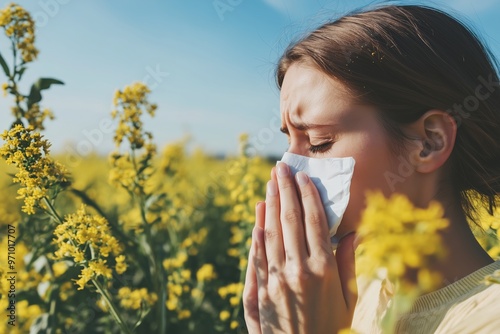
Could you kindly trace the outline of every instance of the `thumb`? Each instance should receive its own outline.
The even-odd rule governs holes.
[[[358,296],[357,292],[357,288],[355,268],[355,249],[354,242],[356,237],[355,233],[350,233],[340,240],[336,253],[336,257],[339,273],[343,293],[346,304],[349,311],[354,312]]]

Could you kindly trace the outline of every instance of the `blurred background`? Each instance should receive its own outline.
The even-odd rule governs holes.
[[[28,47],[21,43],[12,51],[9,33],[12,11],[31,15],[36,23],[36,46],[41,52],[36,60],[28,64],[19,86],[22,95],[27,95],[31,84],[41,77],[57,78],[65,82],[42,91],[41,108],[30,106],[31,116],[48,107],[57,119],[44,121],[44,136],[52,145],[53,156],[36,154],[43,145],[37,136],[19,127],[3,135],[0,164],[0,230],[0,267],[0,309],[13,313],[7,308],[15,299],[18,325],[14,328],[6,321],[0,322],[0,333],[83,333],[246,333],[241,299],[255,215],[255,204],[265,198],[265,186],[272,166],[287,148],[286,137],[280,133],[279,95],[274,78],[274,68],[286,46],[323,23],[354,10],[384,2],[378,1],[274,0],[142,1],[120,0],[19,0],[20,8],[0,0],[0,52],[12,70],[13,54]],[[391,229],[380,229],[380,220],[390,213],[392,222],[406,223],[413,208],[409,202],[403,206],[400,197],[385,200],[375,197],[366,203],[377,213],[363,219],[377,230],[377,244],[391,250],[363,253],[388,255],[390,266],[400,268],[408,253],[414,261],[417,245],[440,245],[434,238],[435,228],[421,228],[420,221],[415,221],[416,230],[399,228],[396,236]],[[495,54],[500,57],[499,19],[500,5],[498,1],[435,0],[422,3],[443,9],[471,25]],[[500,208],[491,215],[483,208],[472,228],[482,247],[494,258],[500,257]],[[15,118],[10,111],[17,93],[2,73],[0,82],[12,93],[0,99],[0,132],[9,129]],[[145,85],[131,83],[141,81],[152,90],[147,100],[159,106],[154,119],[143,112],[144,127],[130,131],[129,125],[140,106],[153,110],[138,97]],[[6,265],[17,272],[14,297],[7,293]],[[117,152],[113,153],[115,128],[121,135],[134,133]],[[110,118],[116,89],[119,115],[128,114],[120,124]],[[438,222],[426,218],[425,224],[440,226],[440,211],[428,209]],[[379,259],[367,258],[364,267],[377,267]],[[500,282],[498,275],[487,279],[493,283]],[[151,143],[144,130],[154,133]],[[473,206],[482,208],[479,197]]]
[[[54,77],[65,82],[65,86],[55,86],[44,94],[42,107],[51,108],[57,120],[47,123],[46,137],[53,143],[53,151],[83,157],[91,151],[107,153],[113,148],[112,131],[101,127],[109,118],[114,91],[134,81],[144,81],[152,90],[151,100],[160,106],[154,121],[145,117],[147,129],[153,132],[159,147],[190,134],[190,147],[200,147],[209,154],[222,156],[236,153],[238,149],[238,135],[245,131],[250,137],[250,143],[260,155],[280,156],[287,146],[285,137],[279,133],[279,94],[274,81],[274,69],[280,55],[290,42],[324,22],[356,9],[377,4],[381,1],[273,0],[145,1],[117,0],[44,0],[30,1],[20,0],[19,3],[31,13],[37,23],[37,36],[36,45],[41,51],[37,61],[32,64],[23,81],[25,93],[36,78],[43,76]],[[419,2],[440,8],[457,16],[474,27],[496,55],[500,56],[499,20],[500,2],[493,0],[470,1],[466,0],[435,0]],[[12,117],[5,115],[12,104],[12,97],[0,98],[0,107],[5,113],[0,119],[0,129],[9,128]],[[2,50],[8,46],[5,36],[0,36]],[[9,2],[1,1],[2,8]]]

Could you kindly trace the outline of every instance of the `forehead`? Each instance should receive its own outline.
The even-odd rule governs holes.
[[[287,71],[284,78],[280,94],[280,108],[282,119],[301,120],[313,123],[329,121],[335,113],[338,115],[345,113],[353,105],[346,88],[342,84],[311,65],[300,64],[296,63],[291,65]]]

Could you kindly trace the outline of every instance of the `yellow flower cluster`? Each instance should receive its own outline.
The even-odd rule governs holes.
[[[161,157],[160,168],[166,175],[177,178],[183,177],[185,170],[182,168],[186,158],[184,148],[187,140],[184,140],[177,143],[170,144],[165,146],[162,153]]]
[[[215,201],[219,205],[226,205],[231,206],[223,218],[228,222],[234,224],[230,229],[232,234],[230,242],[233,247],[229,248],[227,252],[229,256],[235,257],[240,259],[240,270],[245,270],[247,254],[251,240],[251,232],[255,219],[255,204],[264,198],[263,190],[265,182],[269,176],[269,172],[268,165],[259,157],[249,157],[245,155],[246,150],[248,146],[248,136],[244,134],[240,136],[240,157],[230,165],[227,172],[228,176],[226,184],[227,193],[221,192]]]
[[[32,324],[43,312],[42,308],[39,305],[35,304],[30,305],[27,300],[21,300],[16,303],[16,326],[9,325],[7,321],[3,321],[0,324],[0,334],[24,334],[30,332],[30,328]],[[7,300],[5,304],[0,301],[0,307],[4,310],[8,307]]]
[[[158,299],[157,294],[155,293],[149,293],[146,288],[135,289],[131,289],[128,287],[121,287],[118,292],[118,296],[120,299],[120,304],[124,309],[139,310],[141,307],[146,306],[150,307],[154,305]]]
[[[79,279],[75,283],[79,286],[77,290],[83,290],[86,284],[91,280],[100,276],[110,279],[112,278],[112,270],[108,267],[106,263],[108,261],[101,259],[93,260],[88,261],[84,267],[79,275]]]
[[[219,319],[222,321],[228,321],[231,317],[231,313],[227,310],[222,310],[219,315]],[[236,329],[239,325],[239,322],[236,320],[232,320],[230,324],[230,328],[232,329]]]
[[[100,276],[110,279],[112,276],[112,272],[107,263],[107,259],[111,253],[115,256],[116,266],[117,272],[122,273],[126,270],[125,257],[120,254],[122,247],[114,236],[112,236],[108,223],[103,217],[87,214],[85,206],[83,205],[75,214],[71,214],[66,217],[63,223],[58,225],[54,232],[54,242],[58,248],[55,254],[55,259],[62,259],[71,257],[76,264],[80,264],[84,267],[76,282],[80,291],[91,280]]]
[[[191,292],[192,298],[200,300],[202,293],[198,288],[191,289],[191,270],[179,268],[178,270],[174,271],[170,274],[168,274],[167,291],[168,295],[166,303],[167,310],[176,311],[178,319],[182,320],[191,317],[191,312],[182,301],[183,295],[187,295]]]
[[[44,124],[44,120],[49,119],[54,120],[54,115],[51,110],[47,109],[41,110],[39,103],[34,103],[28,111],[24,113],[24,117],[28,122],[34,129],[43,130],[45,129]],[[13,115],[16,115],[15,111]]]
[[[167,284],[168,298],[166,302],[166,306],[168,310],[172,311],[176,310],[180,310],[179,305],[179,300],[184,292],[188,292],[192,289],[187,285],[182,285],[186,281],[186,277],[181,275],[177,272],[175,272],[171,275],[169,275],[168,280],[169,280]]]
[[[194,256],[198,254],[198,246],[202,244],[205,240],[208,233],[208,229],[204,227],[205,228],[201,228],[197,231],[191,232],[190,233],[182,242],[179,248],[186,249],[189,255],[193,255]]]
[[[185,252],[179,252],[176,257],[172,258],[168,258],[163,261],[163,265],[164,267],[167,271],[173,269],[182,268],[182,267],[187,260],[188,256]]]
[[[123,274],[127,269],[127,265],[125,261],[125,257],[124,255],[120,255],[115,258],[116,263],[115,267],[115,271],[119,274]]]
[[[113,167],[109,174],[109,183],[115,186],[120,186],[126,189],[133,189],[135,184],[138,180],[137,179],[137,174],[130,156],[128,153],[122,154],[115,153],[110,156],[110,162]]]
[[[4,226],[9,225],[17,225],[21,218],[21,216],[18,203],[14,196],[11,196],[10,192],[6,191],[0,191],[0,203],[3,203],[0,206],[0,228],[7,228]],[[9,183],[5,182],[1,182],[0,187],[2,189],[8,189],[8,185],[11,184],[11,180]]]
[[[239,305],[241,298],[244,286],[245,285],[241,282],[237,282],[239,283],[232,283],[223,287],[220,287],[218,290],[219,295],[224,299],[229,298],[229,301],[231,306],[235,306]]]
[[[492,215],[491,215],[483,204],[481,198],[476,194],[470,194],[470,196],[473,200],[473,205],[476,210],[475,223],[471,221],[470,225],[477,239],[483,248],[487,250],[489,255],[493,258],[500,259],[500,208],[495,209]]]
[[[143,147],[145,143],[145,137],[151,140],[151,134],[142,130],[143,124],[141,117],[144,111],[153,116],[157,108],[156,104],[150,104],[147,99],[151,89],[141,82],[137,82],[125,87],[122,91],[119,90],[115,92],[113,103],[116,109],[112,113],[113,118],[119,118],[119,123],[115,135],[115,144],[119,147],[125,137],[131,145],[132,149],[139,149]]]
[[[198,270],[196,274],[197,279],[199,282],[203,282],[212,280],[216,278],[217,277],[216,273],[212,264],[203,264]]]
[[[440,246],[440,236],[438,232],[448,226],[448,221],[443,216],[444,212],[440,204],[436,202],[432,202],[427,209],[416,208],[404,195],[395,194],[387,200],[382,193],[367,193],[367,206],[362,216],[361,224],[358,230],[358,235],[364,241],[359,247],[357,266],[358,273],[370,277],[376,277],[380,267],[386,269],[389,281],[401,280],[409,268],[419,270],[418,275],[419,289],[423,291],[432,289],[438,282],[439,278],[435,274],[424,269],[430,259],[443,256],[445,251]]]
[[[138,82],[125,87],[122,91],[118,90],[115,94],[113,103],[115,107],[112,113],[112,118],[118,118],[119,122],[114,136],[115,146],[119,149],[125,137],[130,145],[131,153],[123,153],[115,152],[110,155],[111,163],[113,167],[109,175],[109,180],[111,184],[117,185],[125,188],[131,193],[141,194],[148,193],[151,189],[151,185],[147,182],[153,174],[152,161],[156,153],[156,146],[153,142],[153,138],[152,134],[143,130],[143,123],[140,116],[146,111],[153,117],[157,107],[147,100],[150,90],[145,84]],[[139,155],[138,149],[144,151]]]
[[[263,199],[262,191],[264,183],[264,179],[262,176],[262,172],[264,165],[262,159],[258,157],[252,158],[242,156],[238,160],[234,162],[228,170],[229,179],[227,186],[229,192],[229,197],[226,201],[232,203],[233,207],[226,217],[227,221],[232,222],[243,222],[252,225],[255,219],[254,213],[255,205],[258,201]]]
[[[25,9],[18,5],[12,3],[0,11],[0,27],[4,28],[6,36],[11,39],[16,48],[20,53],[22,63],[27,63],[35,60],[39,52],[34,46],[35,40],[35,24],[29,13]]]
[[[24,205],[22,210],[28,214],[35,214],[35,207],[46,208],[45,204],[40,202],[43,198],[52,199],[62,190],[69,185],[69,175],[65,167],[51,159],[48,154],[50,145],[47,140],[42,139],[43,137],[31,127],[26,128],[18,124],[8,131],[6,130],[0,137],[5,141],[4,145],[0,148],[0,156],[4,157],[7,163],[18,168],[18,172],[15,175],[13,182],[20,183],[22,187],[18,191],[18,199],[24,199]]]

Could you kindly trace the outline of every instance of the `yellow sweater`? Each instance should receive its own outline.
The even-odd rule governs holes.
[[[435,333],[445,334],[458,333],[462,334],[473,333],[487,334],[500,333],[500,284],[485,285],[482,281],[486,275],[491,274],[496,270],[500,270],[500,260],[476,271],[465,277],[434,292],[424,295],[417,299],[411,310],[400,318],[397,326],[396,333],[415,334],[420,333],[424,334]],[[386,280],[366,282],[359,282],[359,297],[354,316],[352,327],[356,333],[381,333],[378,322],[386,308],[391,296],[389,285]]]

